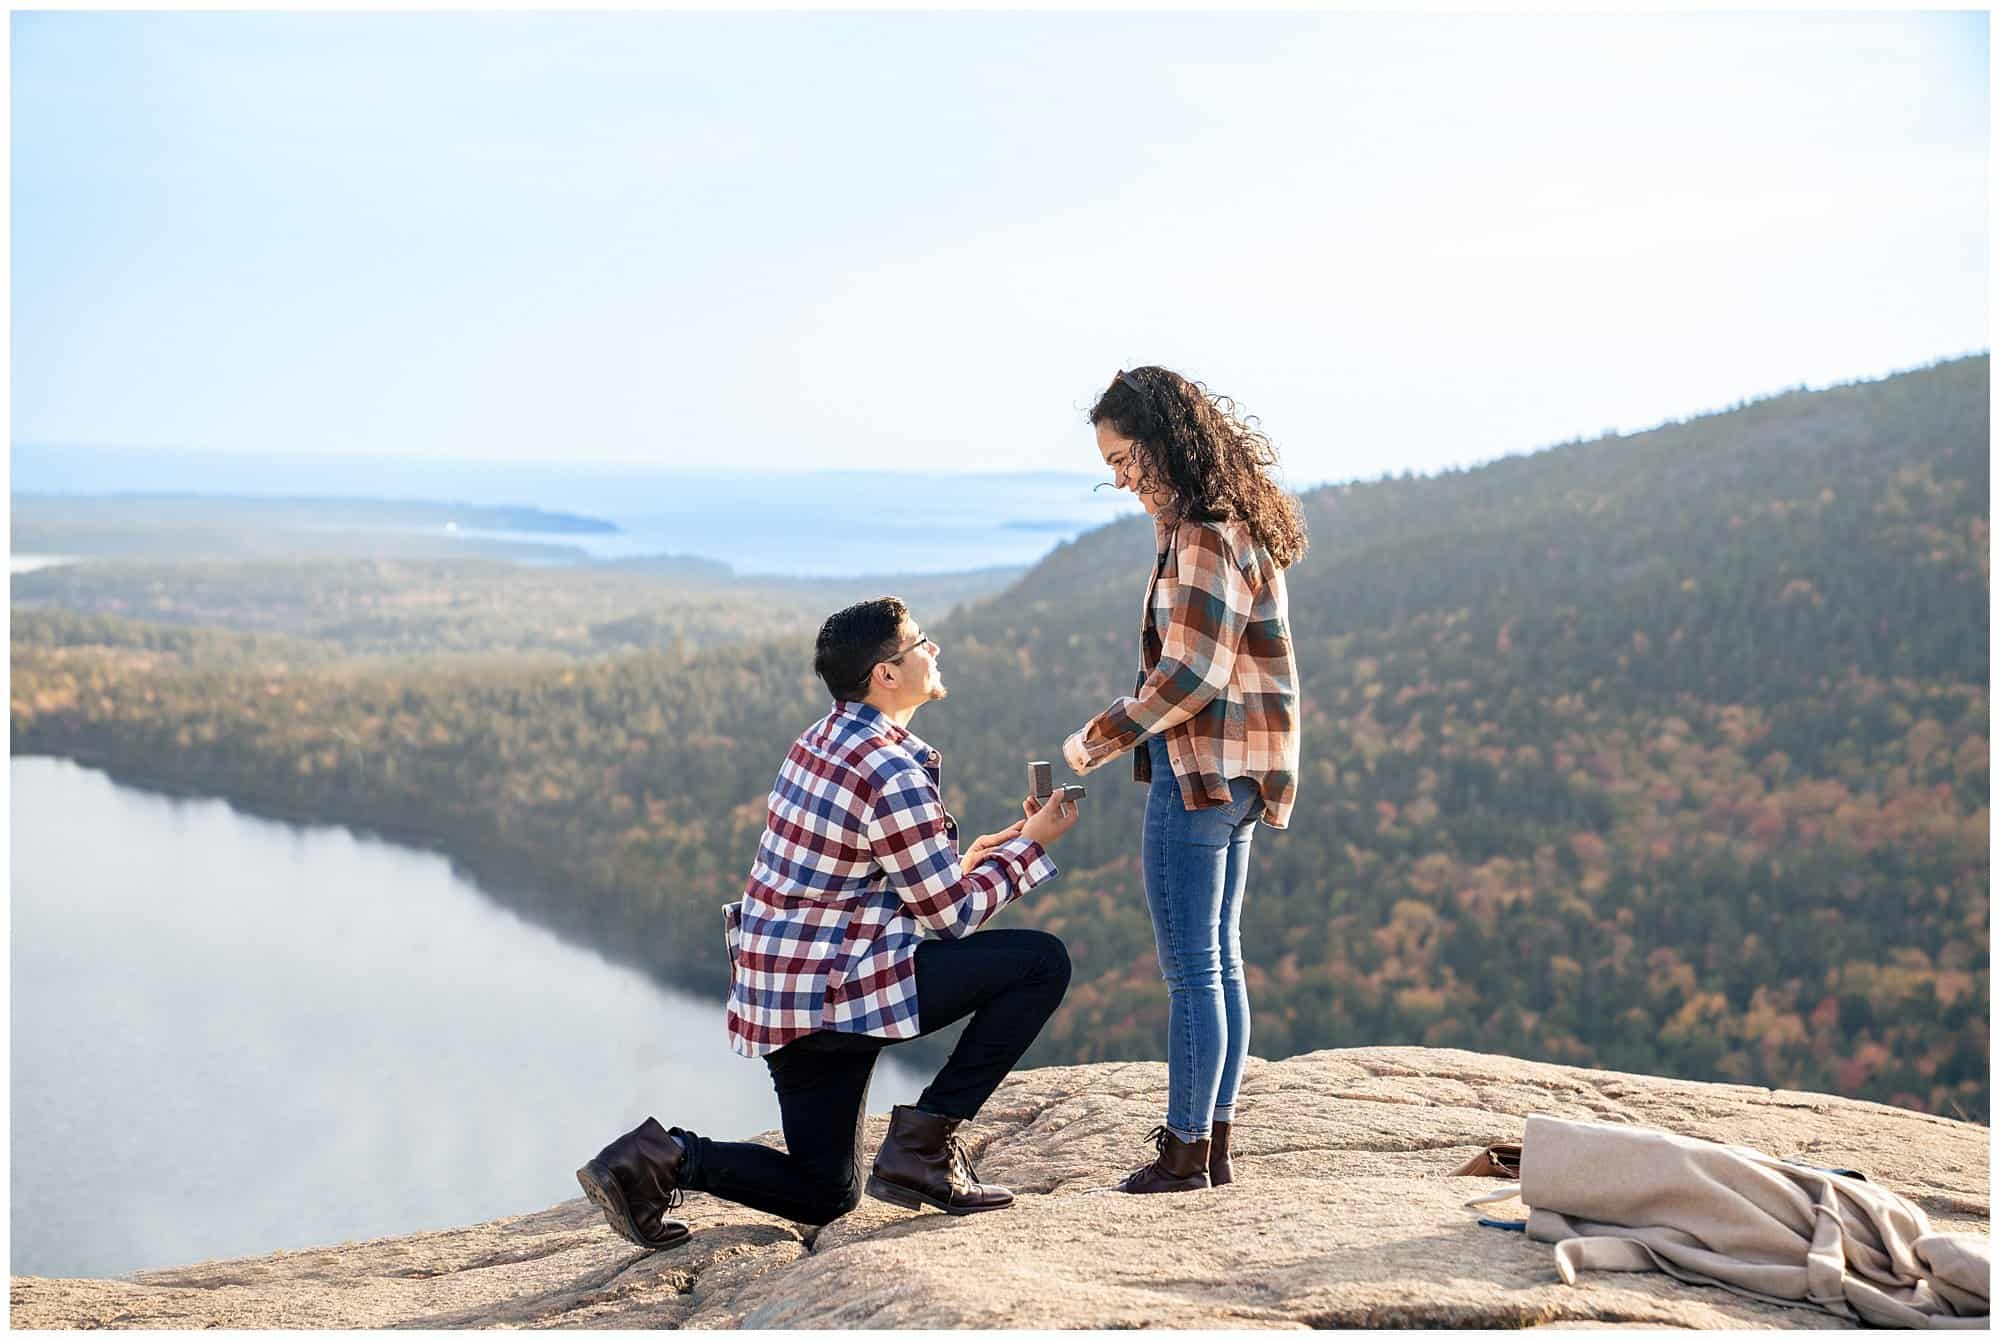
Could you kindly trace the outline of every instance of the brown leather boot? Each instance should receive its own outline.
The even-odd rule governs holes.
[[[1154,1129],[1149,1135],[1158,1153],[1154,1162],[1128,1175],[1117,1187],[1121,1191],[1140,1194],[1189,1191],[1209,1188],[1211,1184],[1208,1168],[1211,1140],[1206,1138],[1184,1143],[1162,1125]]]
[[[924,1112],[914,1107],[898,1105],[892,1111],[889,1128],[877,1155],[865,1189],[869,1196],[912,1210],[924,1204],[957,1216],[1005,1208],[1013,1203],[1013,1193],[1005,1187],[981,1184],[965,1147],[954,1133],[961,1121]]]
[[[602,1210],[612,1229],[637,1246],[655,1251],[676,1247],[690,1237],[688,1224],[665,1217],[665,1211],[679,1205],[683,1197],[678,1178],[686,1159],[685,1146],[650,1116],[638,1127],[615,1140],[575,1173],[587,1196]]]
[[[1211,1186],[1223,1186],[1233,1181],[1229,1144],[1232,1122],[1212,1121],[1210,1147],[1207,1165]]]

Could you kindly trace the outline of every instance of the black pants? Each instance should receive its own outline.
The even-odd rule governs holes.
[[[712,1141],[683,1129],[688,1154],[682,1185],[799,1223],[824,1224],[854,1209],[862,1195],[861,1140],[868,1086],[876,1058],[892,1039],[820,1030],[765,1056],[780,1104],[786,1152],[751,1143]],[[928,940],[916,950],[915,967],[920,1032],[931,1034],[971,1014],[971,1019],[947,1062],[917,1101],[922,1110],[949,1118],[971,1119],[1016,1064],[1063,999],[1072,972],[1065,947],[1055,936],[1034,929],[987,930],[959,940]]]

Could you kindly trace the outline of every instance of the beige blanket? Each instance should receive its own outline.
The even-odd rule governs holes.
[[[1532,1115],[1527,1120],[1518,1193],[1529,1209],[1528,1236],[1554,1244],[1557,1269],[1573,1285],[1579,1270],[1659,1270],[1692,1284],[1715,1284],[1767,1302],[1820,1308],[1842,1317],[1893,1327],[1983,1329],[1989,1326],[1990,1258],[1986,1235],[1934,1233],[1923,1211],[1899,1195],[1864,1181],[1782,1161],[1757,1151],[1653,1130]]]

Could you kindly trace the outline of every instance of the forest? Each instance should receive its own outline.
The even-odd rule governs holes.
[[[1244,927],[1256,1053],[1272,1058],[1328,1046],[1412,1042],[1709,1080],[1828,1091],[1983,1121],[1989,1120],[1989,359],[1980,355],[1877,381],[1773,396],[1632,435],[1576,442],[1466,470],[1325,488],[1303,495],[1313,547],[1288,578],[1305,716],[1300,799],[1289,830],[1259,830]],[[371,826],[447,849],[527,912],[682,986],[721,991],[720,906],[739,892],[785,744],[828,705],[810,669],[810,629],[831,599],[777,627],[746,613],[740,635],[582,640],[554,658],[517,636],[423,643],[408,657],[344,634],[305,585],[284,599],[211,598],[198,625],[111,595],[85,567],[12,614],[12,748],[91,760],[122,776],[222,795],[254,809]],[[1026,758],[1057,758],[1060,739],[1132,682],[1152,529],[1137,517],[1066,542],[1010,586],[948,613],[905,591],[936,641],[950,695],[914,723],[944,754],[946,799],[969,834],[1017,814]],[[1116,763],[1092,776],[1086,818],[1056,853],[1065,873],[1004,915],[1064,936],[1076,980],[1030,1063],[1159,1056],[1166,1009],[1134,852],[1143,789]],[[432,585],[476,592],[484,579],[442,573]],[[503,608],[508,569],[495,564],[488,603]],[[216,583],[273,580],[217,570]]]
[[[318,559],[145,561],[115,560],[53,566],[13,577],[12,608],[15,616],[52,609],[174,626],[220,629],[290,638],[293,656],[423,660],[433,670],[453,660],[486,662],[508,655],[568,660],[648,648],[680,654],[727,642],[813,633],[827,610],[895,588],[941,612],[1012,585],[1023,569],[997,568],[938,574],[831,578],[740,576],[724,564],[683,556],[529,566],[494,560],[347,556]],[[274,546],[292,532],[276,529],[258,534]]]

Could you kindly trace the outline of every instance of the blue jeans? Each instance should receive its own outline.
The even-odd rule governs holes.
[[[1231,779],[1229,805],[1192,811],[1185,809],[1162,737],[1149,739],[1152,773],[1142,837],[1144,882],[1162,973],[1170,992],[1167,1057],[1169,1068],[1167,1129],[1184,1142],[1209,1137],[1211,1121],[1231,1121],[1250,1035],[1249,1003],[1243,976],[1240,923],[1250,844],[1263,805],[1255,782],[1245,778]]]

